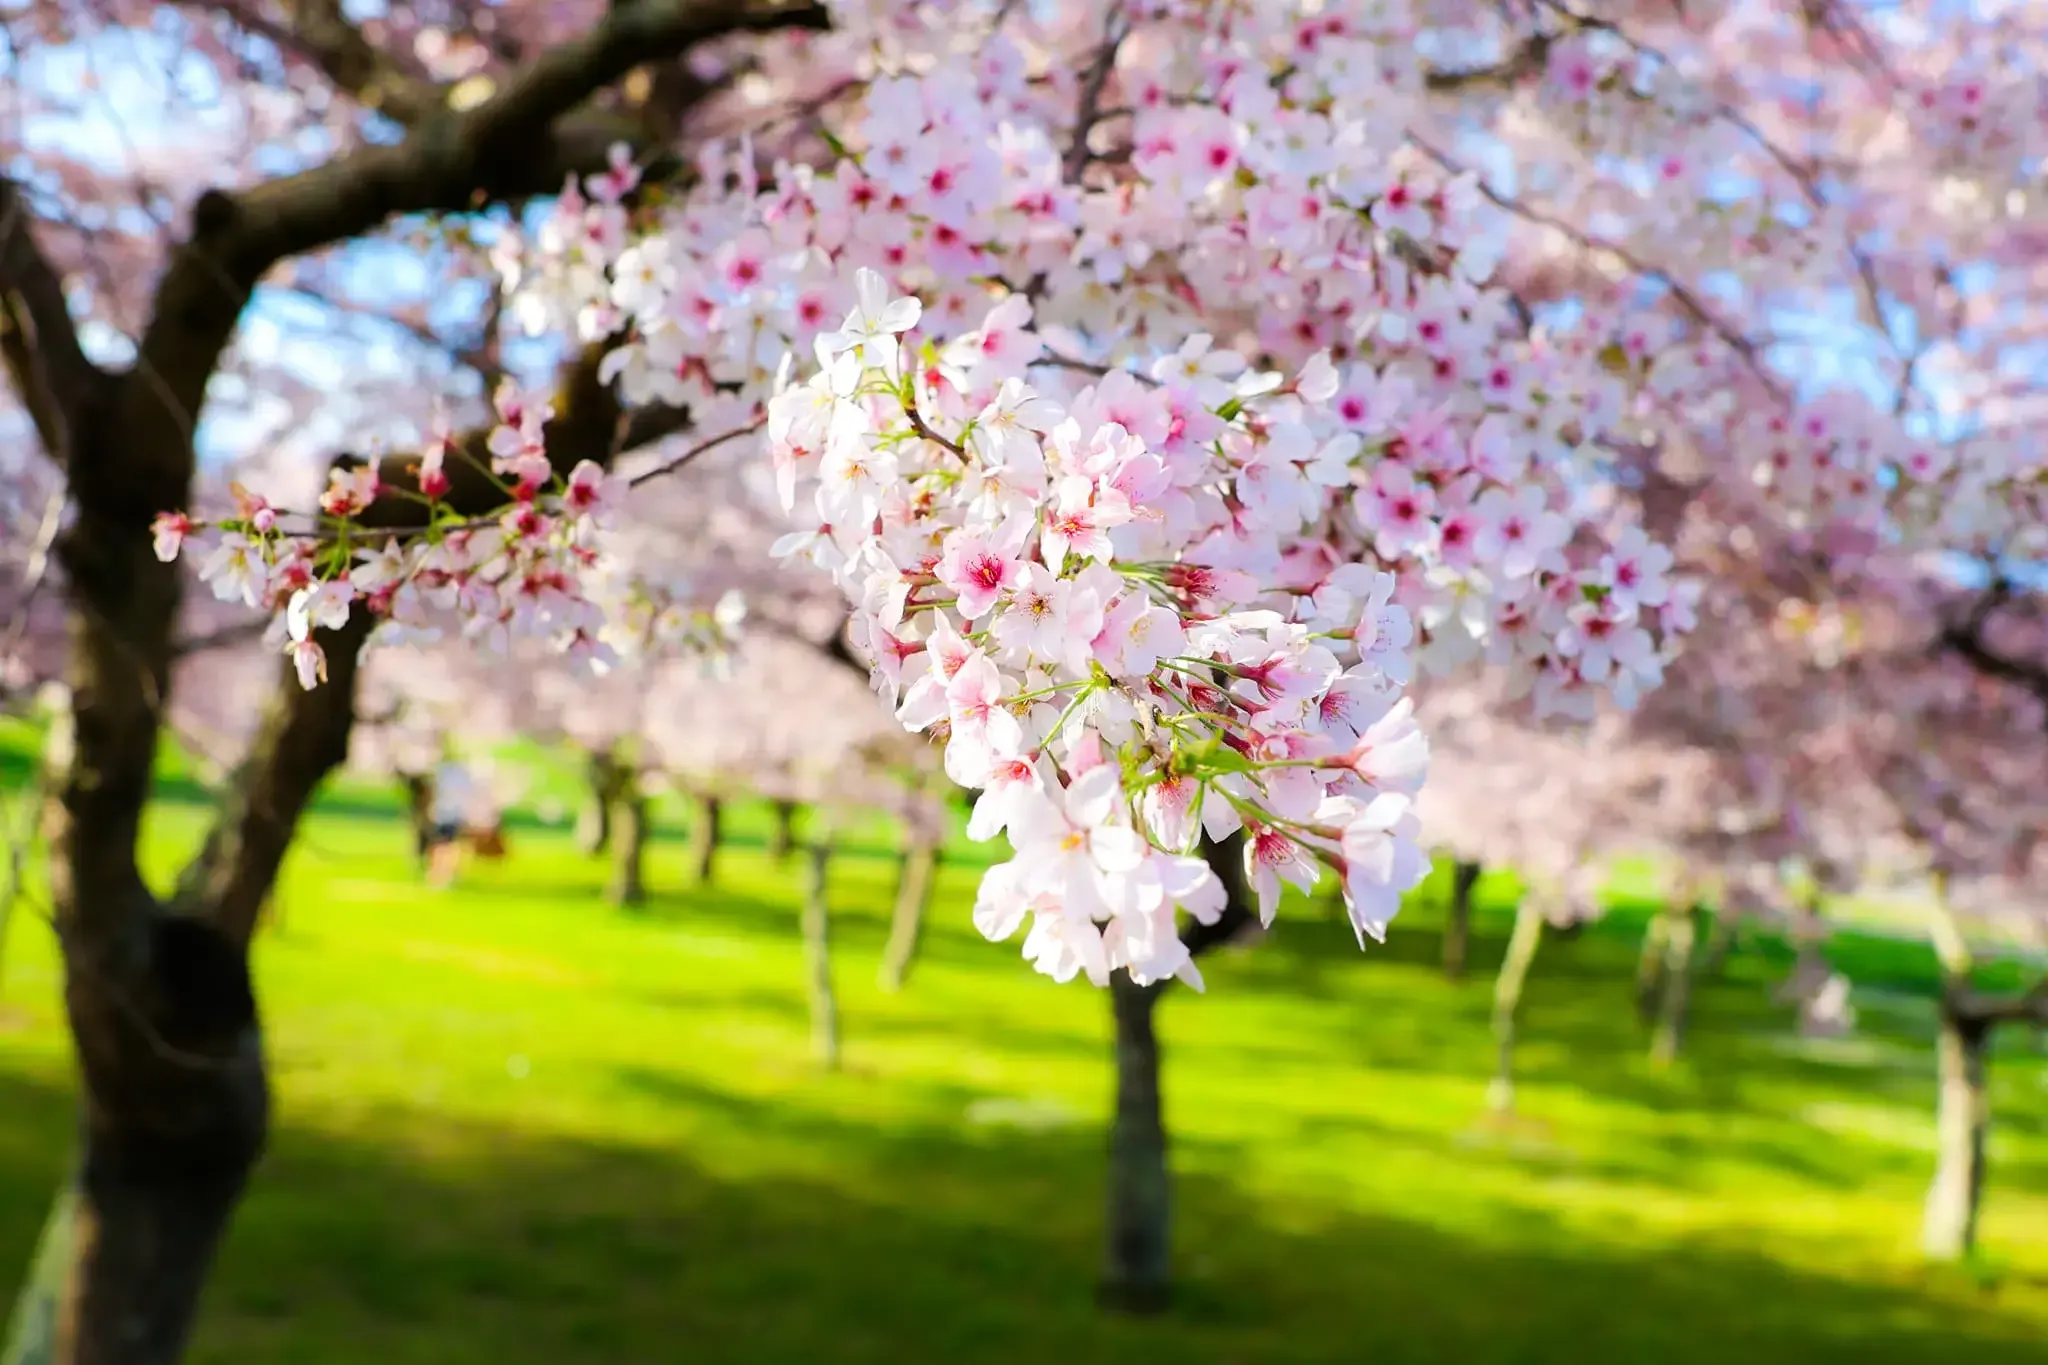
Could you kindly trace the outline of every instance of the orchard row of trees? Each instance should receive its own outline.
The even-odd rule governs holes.
[[[1945,1145],[1930,1242],[1963,1246],[1981,1173],[1984,1041],[1997,1026],[2048,1014],[2048,993],[1977,990],[1964,922],[2015,904],[2039,918],[2040,745],[2048,678],[2037,582],[2048,510],[2037,417],[2044,18],[2038,5],[1461,5],[869,5],[687,0],[398,6],[34,2],[8,11],[0,215],[0,343],[16,405],[3,489],[11,683],[61,661],[69,710],[43,820],[85,1111],[70,1234],[48,1290],[53,1360],[175,1360],[211,1256],[264,1144],[268,1089],[247,948],[307,800],[345,755],[379,668],[410,680],[454,653],[499,670],[541,648],[623,690],[592,743],[617,776],[685,705],[683,752],[795,728],[765,684],[673,704],[643,671],[727,647],[733,589],[756,604],[748,631],[784,631],[868,672],[905,730],[942,740],[945,775],[980,795],[971,832],[1020,850],[984,878],[975,921],[1052,976],[1108,986],[1121,1045],[1113,1188],[1145,1191],[1110,1218],[1140,1301],[1164,1284],[1163,1151],[1151,1014],[1167,981],[1200,985],[1197,956],[1330,866],[1363,946],[1425,874],[1417,792],[1462,811],[1461,860],[1526,869],[1535,887],[1512,961],[1585,897],[1580,871],[1619,843],[1653,848],[1722,905],[1920,876],[1938,889]],[[160,737],[195,697],[178,675],[210,658],[192,579],[270,625],[268,696],[202,688],[219,734],[248,736],[205,844],[167,897],[143,882],[135,855]],[[1696,935],[1688,892],[1658,931],[1669,980],[1684,981]]]

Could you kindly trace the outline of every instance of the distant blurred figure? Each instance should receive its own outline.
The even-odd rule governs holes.
[[[463,838],[471,808],[476,796],[476,787],[467,770],[460,762],[451,757],[443,761],[436,770],[433,779],[431,827],[429,833],[428,880],[431,886],[444,887],[451,885],[460,866]]]

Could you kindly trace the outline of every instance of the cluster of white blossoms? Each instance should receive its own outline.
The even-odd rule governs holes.
[[[1354,560],[1309,585],[1291,583],[1277,537],[1246,533],[1244,489],[1261,463],[1300,461],[1327,497],[1349,494],[1362,442],[1336,430],[1318,440],[1309,415],[1334,397],[1337,375],[1325,359],[1288,382],[1196,341],[1165,362],[1215,376],[1214,404],[1172,439],[1150,444],[1112,412],[1120,393],[1140,431],[1166,407],[1164,388],[1106,379],[1057,404],[1023,378],[1043,352],[1021,298],[998,303],[982,327],[922,356],[905,354],[900,337],[918,325],[922,305],[863,269],[854,312],[816,342],[817,370],[769,402],[769,450],[785,505],[805,519],[778,547],[834,573],[846,592],[879,686],[907,727],[943,737],[948,775],[980,793],[969,834],[983,840],[1007,831],[1017,855],[986,874],[975,917],[986,933],[1003,939],[1030,920],[1025,952],[1048,975],[1200,980],[1178,930],[1178,911],[1213,920],[1225,898],[1197,843],[1241,830],[1261,914],[1270,920],[1282,880],[1311,885],[1319,856],[1338,867],[1359,938],[1381,936],[1401,897],[1428,871],[1410,808],[1428,753],[1402,694],[1414,630],[1391,573]],[[987,401],[942,372],[977,357]]]

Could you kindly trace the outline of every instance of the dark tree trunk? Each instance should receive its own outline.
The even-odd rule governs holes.
[[[879,982],[885,991],[898,992],[906,983],[921,947],[923,927],[935,886],[940,854],[938,845],[930,838],[916,837],[902,853],[890,935],[885,951]]]
[[[1967,1018],[1946,1003],[1942,1011],[1937,1047],[1938,1079],[1938,1160],[1925,1211],[1922,1243],[1928,1257],[1952,1261],[1968,1257],[1974,1250],[1985,1172],[1989,1117],[1987,1058],[1991,1027],[1986,1021]]]
[[[821,1066],[836,1070],[840,1060],[840,1037],[836,999],[833,985],[830,946],[830,912],[828,894],[828,875],[831,852],[828,833],[822,830],[808,851],[801,926],[805,952],[806,986],[814,1052]]]
[[[578,849],[595,858],[610,849],[613,830],[613,807],[621,798],[628,776],[610,749],[593,749],[586,754],[587,791],[576,829]]]
[[[1648,923],[1639,959],[1635,982],[1634,997],[1638,1017],[1645,1024],[1653,1023],[1656,1019],[1663,992],[1665,966],[1672,916],[1668,910],[1660,909]]]
[[[711,885],[714,879],[716,858],[721,841],[722,801],[715,795],[700,795],[695,802],[689,832],[689,850],[693,877],[697,885]]]
[[[1146,1313],[1162,1311],[1171,1297],[1171,1183],[1168,1140],[1161,1094],[1161,1052],[1155,1028],[1157,1002],[1173,984],[1169,981],[1140,988],[1121,970],[1110,977],[1116,1095],[1108,1145],[1105,1260],[1100,1290],[1105,1305],[1123,1312]],[[1241,834],[1218,842],[1203,840],[1203,855],[1227,892],[1226,908],[1215,924],[1187,924],[1180,937],[1196,959],[1258,926],[1243,874]]]
[[[401,774],[401,783],[406,794],[409,825],[412,832],[416,859],[424,866],[431,850],[433,829],[433,783],[427,775],[414,773]]]
[[[178,595],[177,572],[151,555],[146,512],[118,500],[152,491],[80,486],[73,471],[79,513],[58,544],[73,594],[69,746],[52,781],[50,895],[64,951],[64,996],[81,1078],[81,1151],[69,1215],[48,1251],[59,1262],[22,1307],[18,1333],[44,1323],[54,1365],[172,1365],[183,1351],[217,1245],[264,1146],[269,1094],[245,946],[312,785],[346,753],[346,712],[333,714],[334,697],[284,696],[265,719],[257,744],[264,765],[238,775],[223,815],[180,889],[181,914],[159,905],[142,880],[134,855],[151,779]],[[336,688],[351,689],[357,635],[333,662]],[[303,787],[277,780],[288,771]]]
[[[1538,951],[1546,922],[1539,905],[1526,894],[1518,905],[1510,939],[1496,982],[1492,1023],[1496,1044],[1496,1070],[1488,1091],[1488,1106],[1493,1112],[1504,1115],[1512,1111],[1515,1097],[1514,1056],[1518,1033],[1519,1011],[1528,976]]]
[[[798,808],[794,801],[778,800],[772,803],[772,821],[768,839],[767,852],[771,859],[778,864],[786,863],[795,848],[795,824]]]
[[[1481,863],[1459,860],[1453,866],[1451,895],[1446,912],[1443,948],[1443,963],[1446,974],[1453,979],[1462,979],[1466,973],[1474,892],[1482,870]]]
[[[17,1308],[15,1329],[20,1358],[74,1365],[173,1365],[182,1353],[217,1246],[262,1151],[267,1131],[268,1089],[257,1019],[242,949],[208,924],[152,911],[141,963],[128,982],[133,1001],[122,1003],[73,976],[66,998],[86,1078],[82,1168],[55,1211],[30,1286]]]
[[[644,855],[648,832],[646,798],[633,783],[623,782],[617,789],[609,807],[612,813],[608,821],[611,874],[606,893],[611,904],[621,907],[636,907],[644,904],[647,896],[644,878]]]
[[[1155,1313],[1167,1306],[1171,1289],[1170,1244],[1171,1184],[1161,1090],[1161,1058],[1154,1017],[1160,990],[1136,986],[1124,972],[1112,976],[1110,993],[1114,1025],[1115,1107],[1110,1133],[1107,1190],[1107,1242],[1102,1294],[1107,1305],[1128,1312]]]
[[[1674,1062],[1680,1050],[1689,1015],[1701,915],[1697,909],[1690,909],[1669,917],[1661,994],[1650,1053],[1653,1064],[1666,1067]]]

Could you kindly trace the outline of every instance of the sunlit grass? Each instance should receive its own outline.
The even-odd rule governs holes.
[[[895,867],[882,831],[867,831],[832,874],[847,1066],[827,1076],[810,1064],[796,937],[795,871],[769,864],[760,810],[740,812],[715,890],[688,887],[683,844],[666,837],[652,848],[653,905],[628,915],[600,903],[603,867],[575,853],[565,832],[522,823],[508,863],[474,868],[456,891],[423,890],[380,793],[354,791],[329,804],[290,863],[257,964],[278,1094],[276,1142],[233,1232],[192,1358],[285,1365],[599,1361],[1717,1361],[2039,1360],[2048,1313],[2048,1071],[2022,1034],[2000,1048],[1984,1269],[1929,1272],[1913,1254],[1921,1198],[1932,1162],[1930,971],[1910,946],[1851,940],[1841,960],[1897,993],[1870,1035],[1842,1044],[1800,1044],[1769,997],[1773,949],[1749,950],[1701,994],[1688,1054],[1671,1072],[1653,1071],[1628,1003],[1633,950],[1628,919],[1545,949],[1529,993],[1519,1121],[1483,1124],[1490,970],[1506,932],[1503,906],[1487,906],[1471,982],[1453,987],[1436,971],[1433,908],[1412,907],[1392,945],[1361,957],[1327,906],[1292,905],[1268,942],[1214,962],[1208,999],[1181,994],[1162,1009],[1180,1202],[1182,1304],[1157,1322],[1111,1321],[1092,1305],[1109,1053],[1102,996],[1045,982],[967,924],[974,870],[946,871],[924,960],[901,996],[874,984]],[[0,1285],[21,1269],[70,1147],[70,1079],[49,930],[31,918],[16,923],[0,998]],[[168,877],[201,828],[193,806],[164,803],[149,832],[152,873]]]

